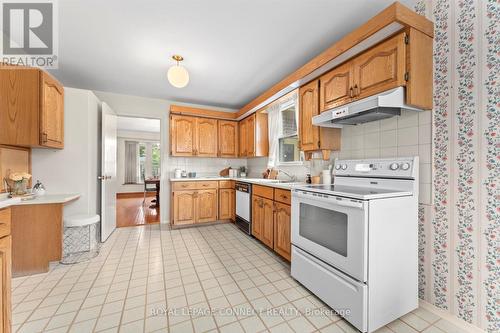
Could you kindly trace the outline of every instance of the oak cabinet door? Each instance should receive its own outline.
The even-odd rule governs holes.
[[[315,80],[299,88],[299,124],[300,148],[304,151],[310,151],[319,149],[319,128],[312,125],[312,118],[319,113],[318,91],[319,92],[318,86],[319,82]]]
[[[266,245],[271,248],[273,248],[274,238],[274,204],[273,200],[269,199],[263,199],[263,215],[262,222],[263,220],[262,232],[262,236],[261,241]]]
[[[1,332],[7,333],[11,332],[11,267],[12,263],[11,240],[11,236],[7,236],[0,239],[0,283],[1,287],[0,308],[0,318]]]
[[[40,72],[41,80],[40,129],[40,145],[55,148],[63,148],[64,144],[64,91],[62,86],[55,80],[47,74],[43,72]]]
[[[200,118],[196,118],[196,142],[195,155],[201,157],[217,157],[218,142],[217,119]]]
[[[263,217],[263,198],[253,195],[252,198],[252,235],[258,239],[260,240],[262,239]]]
[[[279,254],[289,261],[291,260],[291,217],[290,206],[285,204],[276,202],[275,204],[276,206],[274,218],[274,250]]]
[[[244,120],[240,121],[239,124],[239,149],[240,157],[244,157],[248,156],[247,141],[248,140],[247,135],[247,122],[245,118]]]
[[[238,157],[238,122],[232,121],[225,121],[219,120],[218,123],[219,136],[218,140],[219,146],[219,150],[218,155],[221,157]]]
[[[234,190],[230,189],[219,189],[219,219],[222,220],[227,220],[232,219],[235,210],[234,201]]]
[[[177,115],[172,115],[170,119],[170,123],[171,131],[170,129],[171,141],[171,156],[195,156],[196,144],[195,140],[196,134],[196,118],[187,116]]]
[[[359,99],[397,87],[405,85],[405,81],[404,77],[406,65],[405,33],[401,33],[365,52],[353,60],[354,84],[354,98]]]
[[[347,63],[340,66],[327,73],[320,78],[320,112],[327,110],[339,105],[347,103],[350,101],[353,94],[353,85],[352,63]]]
[[[218,206],[217,189],[211,189],[207,190],[200,190],[196,191],[196,210],[195,208],[196,216],[196,223],[212,222],[217,220],[217,210]]]
[[[195,223],[196,215],[195,209],[196,191],[177,191],[173,193],[173,200],[174,224],[177,225],[187,224],[191,224]]]
[[[231,218],[233,222],[236,220],[236,191],[233,189],[231,189],[231,209]]]
[[[246,144],[247,154],[246,156],[250,157],[254,157],[256,155],[255,148],[255,134],[256,118],[256,114],[254,113],[246,119],[247,125],[246,124],[247,132],[247,140]]]

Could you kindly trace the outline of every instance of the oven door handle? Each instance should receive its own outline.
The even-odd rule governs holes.
[[[304,194],[296,190],[292,195],[300,199],[306,199],[318,201],[328,203],[334,205],[362,209],[363,207],[363,202],[361,201],[347,198],[332,196],[317,195],[315,196],[311,194]]]

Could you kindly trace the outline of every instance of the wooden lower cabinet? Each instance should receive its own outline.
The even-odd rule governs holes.
[[[291,209],[290,205],[282,204],[284,203],[275,202],[274,225],[274,250],[279,254],[289,261],[291,260]]]
[[[11,236],[7,236],[0,239],[0,283],[1,287],[0,310],[0,323],[2,330],[0,331],[6,333],[11,332],[11,264],[12,258],[11,247]]]
[[[291,254],[291,210],[289,205],[256,195],[252,195],[252,235],[286,259],[290,262]]]
[[[274,239],[273,234],[274,233],[273,229],[273,200],[268,199],[253,195],[252,200],[252,235],[261,241],[266,245],[272,248]]]
[[[235,212],[235,189],[219,189],[219,220],[234,220]]]
[[[11,224],[11,208],[6,208],[4,209],[0,209],[0,284],[1,288],[0,307],[0,332],[8,333],[11,332],[11,288],[12,266],[12,247]]]
[[[229,180],[217,181],[193,181],[179,182],[172,182],[171,211],[172,225],[177,226],[214,222],[220,220],[235,220],[235,198],[234,181]]]
[[[218,206],[217,189],[210,189],[208,190],[197,190],[195,198],[196,216],[196,223],[212,222],[217,220],[217,212]]]
[[[196,219],[195,206],[195,201],[196,191],[179,191],[173,192],[173,214],[174,224],[177,225],[194,224]]]

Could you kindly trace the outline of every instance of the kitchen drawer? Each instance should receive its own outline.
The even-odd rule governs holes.
[[[0,238],[11,234],[11,212],[10,208],[0,209]]]
[[[233,189],[234,187],[234,181],[230,180],[221,180],[223,181],[219,181],[219,188],[224,189]]]
[[[172,190],[175,191],[183,190],[204,189],[217,189],[218,187],[218,182],[216,181],[184,181],[180,182],[173,182]]]
[[[367,332],[367,285],[353,279],[318,259],[299,249],[292,245],[292,255],[291,274],[293,278],[297,280],[329,306],[340,313],[344,317],[355,327],[362,332]]]
[[[290,190],[276,189],[274,191],[274,199],[275,201],[283,203],[289,205],[291,204],[291,192]]]
[[[252,190],[254,195],[255,195],[273,200],[274,198],[274,189],[271,187],[257,185],[253,185]]]

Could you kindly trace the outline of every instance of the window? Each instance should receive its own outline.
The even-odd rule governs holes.
[[[125,143],[125,167],[124,184],[140,184],[144,183],[145,178],[149,178],[151,177],[155,178],[160,176],[160,164],[161,160],[160,145],[158,142],[140,142],[133,140],[127,140]]]
[[[160,144],[158,143],[153,143],[152,146],[152,176],[155,178],[160,177],[160,155],[161,157],[160,150]]]
[[[280,123],[280,133],[278,137],[278,164],[295,164],[301,162],[301,155],[299,147],[298,131],[297,124],[298,112],[296,102],[296,98],[293,98],[280,105],[280,115],[279,119]]]
[[[139,166],[138,170],[139,172],[137,179],[138,179],[138,183],[143,183],[145,178],[146,170],[146,144],[144,143],[139,143],[138,155],[138,159],[137,159]]]

